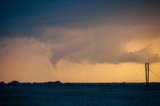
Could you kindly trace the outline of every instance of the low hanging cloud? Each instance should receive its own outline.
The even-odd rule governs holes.
[[[146,47],[134,52],[125,53],[121,55],[117,58],[117,62],[137,62],[141,63],[148,62],[159,62],[160,61],[160,57],[159,54],[154,54],[150,51],[153,51],[148,47],[150,46],[146,46]]]
[[[84,61],[88,61],[91,63],[110,63],[114,64],[130,62],[142,63],[147,62],[159,62],[160,60],[160,54],[157,54],[152,51],[152,42],[153,44],[152,39],[155,39],[160,40],[160,36],[159,27],[157,26],[135,26],[129,27],[125,26],[121,27],[117,26],[100,26],[102,27],[97,26],[99,27],[81,28],[74,28],[52,27],[47,27],[43,29],[41,34],[39,37],[35,36],[31,37],[18,37],[5,39],[1,40],[0,49],[1,49],[1,53],[0,54],[2,58],[7,57],[7,55],[13,54],[17,56],[22,56],[26,56],[33,53],[39,54],[45,57],[50,61],[54,68],[57,64],[60,60],[66,60],[74,62],[82,63]],[[146,46],[139,48],[141,49],[130,52],[132,51],[127,51],[125,48],[127,43],[128,43],[137,39],[142,41],[145,40],[149,41],[149,43],[143,44]],[[133,47],[128,47],[131,48]]]
[[[143,63],[147,61],[152,62],[156,62],[160,61],[160,57],[159,54],[156,54],[152,52],[152,46],[148,46],[147,42],[144,47],[139,50],[133,52],[129,52],[125,50],[125,44],[131,41],[133,41],[139,39],[144,40],[148,40],[148,41],[156,38],[156,39],[160,38],[159,27],[157,26],[146,26],[124,27],[116,27],[102,26],[104,27],[86,28],[79,28],[81,29],[73,28],[48,28],[44,31],[44,35],[42,36],[43,40],[44,41],[54,45],[52,49],[52,54],[50,59],[53,65],[55,66],[58,62],[59,60],[64,59],[75,62],[82,62],[86,60],[91,62],[92,63],[112,63],[114,64],[128,62],[132,62]],[[150,27],[154,27],[154,29],[152,28]]]

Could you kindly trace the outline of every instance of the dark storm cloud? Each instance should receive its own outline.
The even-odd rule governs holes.
[[[154,19],[159,19],[160,17],[160,4],[158,0],[136,0],[132,1],[124,0],[112,0],[114,1],[108,0],[66,0],[33,0],[16,0],[12,1],[8,0],[1,0],[0,13],[1,11],[0,25],[1,29],[0,32],[1,36],[5,36],[12,35],[17,36],[17,32],[19,35],[30,36],[35,36],[37,32],[38,27],[40,29],[46,26],[79,27],[92,27],[99,24],[118,24],[122,25],[126,23],[126,24],[131,23],[133,24],[138,23],[153,23],[151,22],[156,20]]]
[[[0,10],[1,14],[0,21],[0,40],[3,41],[5,37],[7,38],[14,39],[21,38],[34,39],[35,41],[48,43],[47,45],[51,53],[50,57],[50,61],[55,65],[60,59],[65,59],[76,62],[80,62],[84,60],[88,60],[94,63],[104,63],[108,62],[110,63],[133,62],[142,62],[146,61],[146,59],[154,62],[159,61],[159,56],[150,52],[148,47],[142,49],[138,51],[132,52],[127,52],[122,45],[123,45],[130,41],[137,39],[151,39],[160,37],[160,26],[159,28],[160,20],[160,2],[157,0],[136,0],[132,1],[124,0],[63,0],[22,0],[16,0],[12,1],[6,0],[2,0],[0,4]],[[3,45],[0,47],[5,48]],[[146,55],[145,57],[140,54]]]

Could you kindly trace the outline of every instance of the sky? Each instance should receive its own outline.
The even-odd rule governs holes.
[[[0,3],[0,80],[7,82],[14,80],[25,82],[37,82],[54,81],[58,80],[64,82],[145,82],[145,75],[144,62],[150,62],[150,70],[157,74],[150,73],[150,82],[160,82],[160,78],[155,75],[160,76],[160,0],[83,0],[1,0]]]

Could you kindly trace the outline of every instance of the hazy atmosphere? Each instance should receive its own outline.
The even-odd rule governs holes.
[[[58,80],[64,82],[145,82],[144,62],[150,62],[150,69],[155,73],[160,76],[160,0],[83,0],[1,0],[0,3],[0,58],[0,81],[8,82],[12,80],[16,80],[26,82],[37,82],[54,81]],[[150,73],[150,82],[160,82],[160,78]]]

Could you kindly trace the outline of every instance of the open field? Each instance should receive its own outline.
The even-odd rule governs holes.
[[[32,85],[11,87],[0,87],[0,106],[6,105],[13,106],[18,106],[16,105],[23,106],[160,106],[160,89],[156,87],[153,89],[147,91],[141,86],[116,86],[117,84],[112,85],[110,84],[107,85],[103,84],[69,84],[65,85],[63,84],[59,84],[61,85],[51,86],[44,86],[40,85],[32,86]]]

